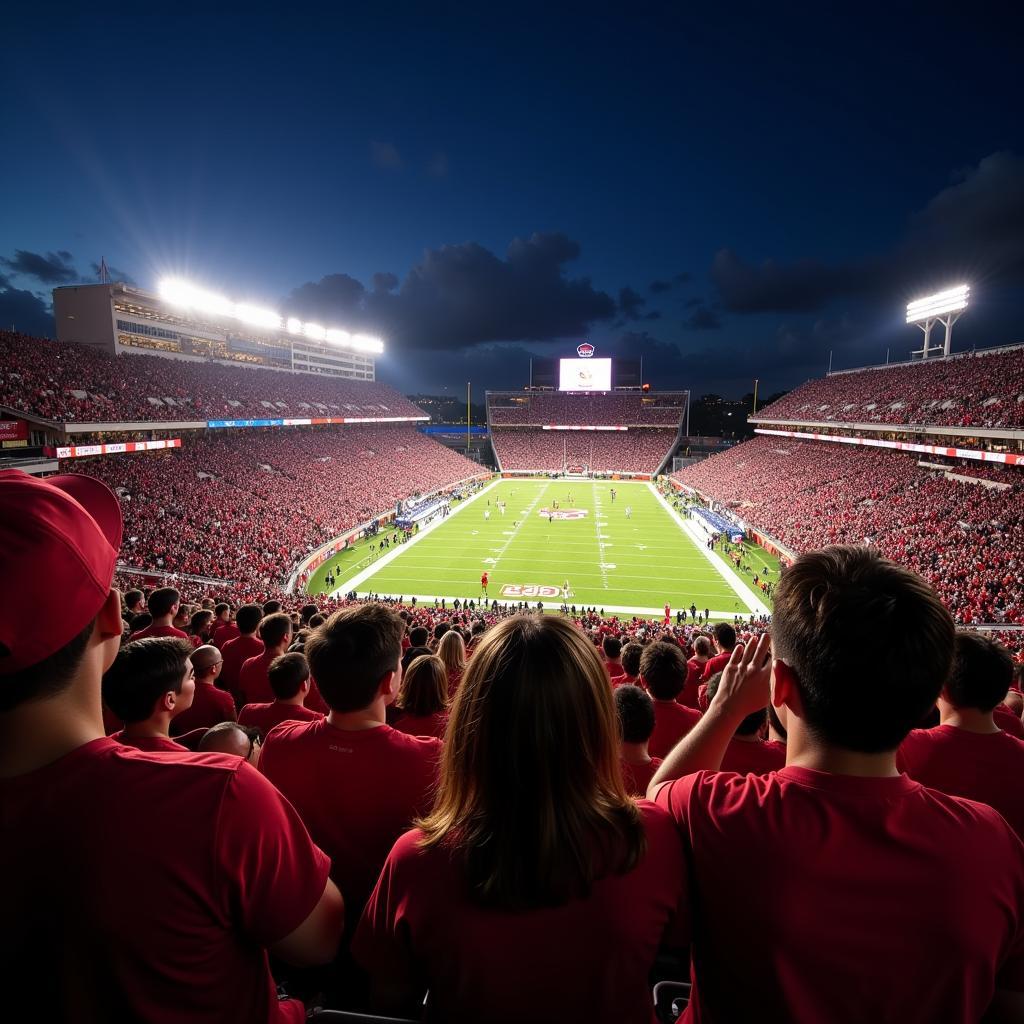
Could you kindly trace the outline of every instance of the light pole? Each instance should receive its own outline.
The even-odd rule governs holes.
[[[916,324],[924,333],[923,349],[912,352],[925,360],[933,353],[941,352],[945,356],[950,355],[952,327],[968,304],[969,285],[963,284],[911,302],[906,306],[906,324]],[[944,345],[931,345],[930,340],[931,327],[936,323],[942,323],[945,328]]]

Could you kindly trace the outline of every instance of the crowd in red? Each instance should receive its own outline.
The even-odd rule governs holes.
[[[114,356],[83,345],[59,342],[0,330],[0,405],[60,422],[201,421],[212,419],[347,417],[359,418],[424,417],[425,413],[400,394],[382,383],[344,380],[338,378],[147,355]]]
[[[685,412],[686,396],[673,394],[609,393],[488,392],[488,412],[491,425],[538,425],[669,426],[678,428]]]
[[[811,422],[873,422],[893,424],[930,424],[995,428],[1024,426],[1024,360],[1021,348],[989,355],[972,354],[835,374],[808,382],[757,412],[757,419]]]
[[[734,509],[743,520],[798,552],[836,543],[869,543],[891,558],[919,572],[935,586],[954,615],[962,622],[1024,623],[1024,476],[1019,469],[1011,489],[999,490],[948,479],[941,473],[918,466],[914,456],[882,449],[864,449],[824,442],[759,437],[677,472],[675,478],[714,501]]]
[[[585,467],[592,472],[615,471],[654,474],[669,453],[676,437],[676,432],[668,429],[634,428],[624,431],[550,431],[528,428],[491,428],[491,438],[495,453],[503,470],[527,470],[560,471],[566,468]]]

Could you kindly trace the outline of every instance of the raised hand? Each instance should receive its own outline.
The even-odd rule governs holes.
[[[756,641],[746,645],[738,644],[732,652],[712,703],[727,708],[731,713],[744,717],[766,706],[770,700],[771,658],[771,640],[769,634],[764,633]]]

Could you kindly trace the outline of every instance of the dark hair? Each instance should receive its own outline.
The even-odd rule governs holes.
[[[682,690],[687,676],[687,664],[681,648],[677,644],[658,641],[645,647],[641,657],[640,673],[652,696],[658,700],[674,700]]]
[[[125,608],[129,610],[135,605],[144,600],[144,595],[142,591],[138,589],[130,589],[123,596],[123,603]]]
[[[736,645],[736,633],[734,627],[728,623],[717,623],[713,628],[713,632],[716,640],[720,648],[724,651],[731,651]]]
[[[113,664],[102,678],[102,700],[117,717],[127,724],[142,721],[150,717],[158,700],[167,692],[181,693],[185,668],[193,649],[189,640],[173,637],[151,637],[131,642],[122,646]]]
[[[190,630],[193,635],[201,635],[202,631],[215,617],[214,611],[202,609],[197,611],[191,616],[190,625]]]
[[[286,613],[276,612],[265,616],[259,623],[259,635],[264,644],[268,648],[275,646],[291,635],[293,628],[292,620]]]
[[[439,640],[452,628],[449,622],[439,622],[434,626],[433,633],[433,637],[435,640]]]
[[[626,673],[633,677],[638,676],[642,653],[644,648],[641,644],[634,642],[629,642],[622,649],[621,659],[622,665]]]
[[[955,629],[951,616],[930,586],[916,573],[885,559],[868,547],[836,546],[800,555],[780,577],[775,591],[772,628],[774,656],[790,666],[797,680],[804,718],[810,730],[825,743],[855,752],[874,753],[895,750],[937,699],[948,676],[953,654]],[[865,700],[865,686],[870,683],[879,700]]]
[[[269,684],[276,698],[286,700],[295,696],[299,691],[302,685],[310,677],[310,668],[304,653],[290,652],[281,655],[272,660],[268,669],[268,678]]]
[[[308,621],[308,627],[315,628],[321,625],[326,621],[326,617],[322,613],[318,613],[312,616]]]
[[[323,698],[332,709],[339,712],[362,710],[374,701],[382,679],[387,673],[396,670],[401,656],[401,640],[404,633],[404,624],[394,612],[380,604],[370,603],[335,611],[326,622],[311,633],[305,645],[305,651],[311,670]]]
[[[241,635],[250,635],[256,632],[263,616],[262,610],[260,606],[253,604],[247,604],[240,607],[236,613],[235,618],[235,622]]]
[[[649,740],[655,725],[655,710],[649,694],[640,687],[626,684],[616,688],[613,695],[618,716],[622,740],[631,743],[639,743]]]
[[[280,612],[282,607],[281,601],[274,599],[265,602],[262,607],[263,616],[268,616]]]
[[[97,621],[93,619],[74,637],[60,649],[35,664],[4,676],[0,682],[0,713],[11,711],[23,704],[52,697],[66,689],[71,683],[81,663]]]
[[[997,641],[974,632],[960,631],[956,633],[953,662],[945,688],[950,703],[959,708],[969,708],[988,713],[1004,700],[1013,680],[1014,667],[1012,657],[1008,650]]]
[[[428,629],[422,626],[415,626],[409,632],[410,647],[426,647],[430,637],[430,633]]]
[[[448,678],[447,671],[441,658],[436,655],[421,655],[414,659],[404,673],[397,702],[398,706],[410,715],[425,716],[434,714],[445,709],[447,702]]]
[[[746,736],[756,735],[765,725],[767,716],[767,706],[747,715],[735,729],[735,735]],[[713,674],[708,680],[706,692],[708,703],[712,701],[716,693],[723,675],[722,670]]]
[[[218,602],[213,606],[214,617],[219,618],[223,612],[230,611],[230,605],[226,602]]]
[[[612,659],[619,656],[621,652],[621,643],[619,639],[613,636],[604,636],[602,643],[603,654],[608,658]]]
[[[180,596],[179,591],[171,587],[164,587],[154,591],[149,595],[147,606],[154,619],[170,614],[176,604],[180,604]]]
[[[319,613],[319,610],[316,604],[309,603],[303,606],[301,610],[301,619],[304,624],[308,624],[311,618]]]
[[[712,647],[710,639],[704,635],[698,635],[694,642],[694,647],[695,655],[710,658],[712,651]]]
[[[133,633],[138,632],[152,625],[153,621],[153,616],[148,612],[143,612],[133,616],[129,621],[129,630]]]

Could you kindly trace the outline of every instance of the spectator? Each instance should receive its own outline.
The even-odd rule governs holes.
[[[402,668],[404,672],[416,657],[433,654],[428,645],[430,634],[429,630],[422,626],[416,626],[409,631],[410,646],[404,650],[402,657]]]
[[[466,652],[465,645],[462,635],[456,630],[448,630],[441,637],[438,646],[438,653],[444,665],[447,677],[447,697],[450,702],[454,697],[466,667]]]
[[[130,622],[134,616],[142,613],[146,610],[145,597],[142,591],[138,589],[131,589],[126,591],[123,597],[123,617],[125,621]]]
[[[393,724],[395,729],[408,735],[444,738],[448,717],[448,707],[449,677],[442,657],[434,655],[416,657],[403,676],[396,704],[400,713]],[[459,636],[453,632],[445,636]]]
[[[786,762],[785,746],[763,742],[763,735],[767,730],[767,706],[747,715],[737,727],[722,758],[720,770],[734,772],[743,775],[750,773],[760,775],[783,768]],[[707,694],[709,701],[713,700],[723,673],[718,672],[707,682]]]
[[[187,639],[172,637],[152,637],[132,642],[123,647],[102,679],[102,698],[114,716],[125,724],[123,730],[112,737],[119,742],[145,751],[186,751],[185,747],[170,739],[169,728],[172,719],[192,706],[195,687],[193,666],[190,659],[193,649]]]
[[[378,604],[366,604],[338,611],[306,641],[306,658],[330,710],[327,718],[309,722],[284,722],[268,733],[261,755],[260,770],[294,805],[316,841],[331,856],[332,876],[345,894],[349,920],[354,926],[392,844],[416,817],[430,809],[442,743],[434,738],[407,736],[385,724],[385,708],[395,700],[401,679],[400,656],[403,624],[395,613]]]
[[[187,640],[187,634],[173,625],[173,621],[178,614],[180,603],[180,594],[174,587],[164,587],[151,592],[147,603],[152,622],[147,628],[133,634],[133,640],[139,640],[151,637],[176,637]]]
[[[717,623],[713,629],[714,640],[718,653],[706,661],[701,676],[701,683],[707,683],[714,674],[723,671],[737,642],[735,629],[730,623]]]
[[[230,604],[223,602],[218,602],[214,608],[215,620],[210,635],[210,642],[222,650],[227,643],[241,635],[240,631],[232,616],[232,610]]]
[[[195,649],[190,656],[195,678],[195,688],[191,705],[172,719],[170,726],[170,735],[179,736],[199,728],[209,728],[221,722],[235,720],[235,705],[230,695],[215,685],[223,667],[223,655],[213,645],[204,645]]]
[[[238,762],[189,754],[156,754],[128,748],[103,736],[100,708],[101,676],[114,665],[121,634],[120,597],[111,587],[123,526],[116,496],[96,480],[78,475],[36,480],[17,471],[0,472],[0,577],[19,583],[0,603],[0,815],[6,834],[0,849],[0,870],[9,881],[0,910],[0,960],[9,979],[4,1008],[13,1020],[36,1019],[42,997],[55,1020],[165,1020],[175,1007],[191,1019],[297,1024],[305,1018],[302,1003],[277,997],[265,950],[299,965],[327,962],[337,946],[343,907],[338,891],[327,879],[328,859],[313,846],[291,806],[256,772]],[[38,609],[46,606],[59,594],[60,611],[40,627]],[[138,913],[143,894],[147,913]]]
[[[261,747],[260,733],[257,729],[244,726],[234,721],[224,721],[213,726],[206,731],[199,744],[199,753],[217,753],[239,757],[255,767],[258,763]]]
[[[132,639],[138,638],[141,633],[152,625],[153,619],[152,615],[148,612],[143,612],[132,617],[129,623],[129,630]]]
[[[534,615],[509,618],[488,632],[475,652],[453,707],[439,793],[432,812],[394,845],[360,924],[352,950],[370,972],[377,1010],[413,1014],[429,988],[432,1015],[448,1020],[651,1022],[649,974],[660,944],[680,918],[685,872],[678,839],[666,815],[644,802],[638,806],[624,791],[618,766],[615,714],[608,679],[594,647],[581,632],[559,617]]]
[[[952,670],[938,699],[941,724],[937,728],[913,730],[902,743],[897,754],[897,766],[915,780],[932,789],[979,801],[996,809],[1024,840],[1024,743],[1000,729],[993,716],[993,709],[1003,700],[1013,678],[1012,658],[1002,645],[980,634],[958,631]]]
[[[238,636],[220,645],[224,659],[220,680],[221,687],[231,693],[239,703],[239,676],[244,663],[251,658],[264,652],[263,642],[256,636],[262,617],[262,610],[258,605],[248,604],[239,608],[236,617],[235,625],[239,631]]]
[[[835,547],[803,555],[781,576],[776,593],[771,636],[735,650],[706,716],[663,762],[648,791],[676,820],[684,840],[694,906],[693,986],[684,1021],[706,1019],[963,1021],[1019,1018],[1024,985],[1024,847],[998,814],[986,806],[926,789],[895,770],[895,750],[939,695],[953,659],[954,626],[949,614],[923,580],[866,548]],[[769,700],[787,707],[788,766],[760,777],[715,771],[739,723]],[[794,890],[810,913],[790,915]],[[880,698],[865,699],[867,680]]]
[[[652,758],[649,753],[648,744],[655,725],[655,712],[652,700],[645,690],[635,685],[623,683],[615,689],[614,698],[619,721],[621,739],[620,752],[624,784],[629,795],[642,798],[646,796],[647,787],[661,762],[661,758]]]
[[[648,645],[642,653],[640,667],[641,681],[653,698],[655,713],[655,726],[649,742],[650,756],[662,758],[700,721],[700,713],[677,703],[677,698],[681,692],[686,678],[687,666],[682,651],[677,644],[658,641]]]
[[[275,697],[273,702],[247,704],[240,711],[238,721],[241,726],[256,728],[264,738],[277,725],[284,721],[311,721],[321,718],[321,714],[305,706],[305,700],[309,694],[311,685],[309,665],[303,653],[290,652],[273,659],[268,670],[268,680]]]
[[[698,693],[705,666],[712,657],[712,647],[711,642],[705,635],[698,635],[694,641],[694,654],[687,662],[687,679],[682,693],[679,698],[679,702],[688,707],[698,709]]]
[[[607,635],[602,639],[602,649],[606,671],[613,684],[617,683],[625,673],[622,663],[621,654],[622,645],[618,637]]]
[[[188,631],[190,642],[197,648],[209,642],[210,629],[214,619],[213,610],[199,609],[191,615]]]
[[[622,685],[638,685],[640,670],[640,662],[644,646],[636,642],[629,642],[622,648],[621,661],[623,669],[623,675],[619,680]]]
[[[269,683],[268,673],[271,662],[277,657],[287,652],[292,636],[292,625],[290,617],[284,613],[277,611],[265,615],[258,626],[260,638],[264,647],[261,653],[249,659],[244,663],[240,672],[238,685],[240,697],[243,703],[253,703],[273,700],[274,695]]]

